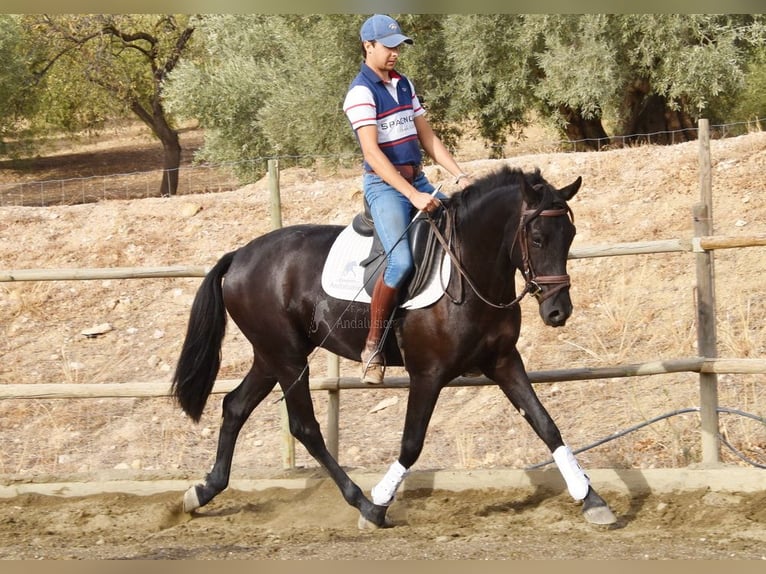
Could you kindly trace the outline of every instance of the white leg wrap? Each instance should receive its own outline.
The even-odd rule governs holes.
[[[379,483],[373,487],[371,492],[373,504],[387,506],[393,502],[397,490],[409,471],[402,466],[397,460],[391,466]]]
[[[587,494],[590,483],[589,479],[577,462],[570,448],[563,444],[554,451],[553,457],[567,485],[568,490],[571,496],[576,500],[583,500]]]

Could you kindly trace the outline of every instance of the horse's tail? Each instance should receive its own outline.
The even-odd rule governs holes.
[[[222,341],[225,335],[227,319],[222,290],[222,279],[231,265],[235,252],[231,252],[224,255],[206,275],[202,282],[193,302],[186,335],[171,386],[171,392],[185,413],[197,423],[200,419],[208,397],[212,391],[220,367]]]

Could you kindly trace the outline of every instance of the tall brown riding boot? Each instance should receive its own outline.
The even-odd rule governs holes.
[[[364,348],[361,354],[361,359],[363,366],[362,381],[369,384],[382,384],[385,367],[382,354],[381,341],[387,323],[397,302],[398,289],[386,285],[381,274],[376,282],[371,298],[370,319],[370,327]]]

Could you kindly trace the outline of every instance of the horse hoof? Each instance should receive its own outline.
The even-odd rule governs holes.
[[[357,525],[360,531],[374,531],[380,528],[390,528],[392,524],[387,517],[385,517],[382,525],[379,525],[369,520],[360,514]]]
[[[191,486],[185,493],[183,499],[183,512],[189,513],[201,506],[197,493],[196,486]]]
[[[379,526],[365,518],[364,516],[360,515],[358,521],[357,526],[360,531],[373,531],[378,530]]]
[[[614,524],[617,520],[615,516],[608,506],[593,506],[582,511],[585,518],[589,523],[597,525],[609,525]]]

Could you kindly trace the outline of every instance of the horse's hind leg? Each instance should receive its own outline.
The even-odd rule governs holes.
[[[270,392],[275,386],[277,381],[275,377],[267,376],[260,372],[257,366],[253,365],[250,371],[239,385],[225,396],[223,403],[223,418],[220,429],[215,463],[212,469],[207,475],[204,483],[193,486],[184,495],[184,511],[188,512],[205,505],[228,486],[234,450],[240,430],[254,409]]]
[[[308,368],[300,371],[290,372],[280,377],[280,384],[284,390],[291,434],[303,444],[307,450],[327,471],[340,490],[345,501],[359,510],[362,519],[377,526],[384,526],[386,507],[375,505],[366,498],[360,488],[347,474],[328,450],[315,415],[308,382]]]
[[[520,355],[515,349],[506,360],[490,374],[510,400],[550,450],[565,481],[570,494],[574,499],[583,501],[583,514],[588,521],[595,524],[612,524],[617,520],[606,503],[590,485],[590,481],[577,462],[571,450],[564,442],[557,426],[536,395],[525,369]]]

